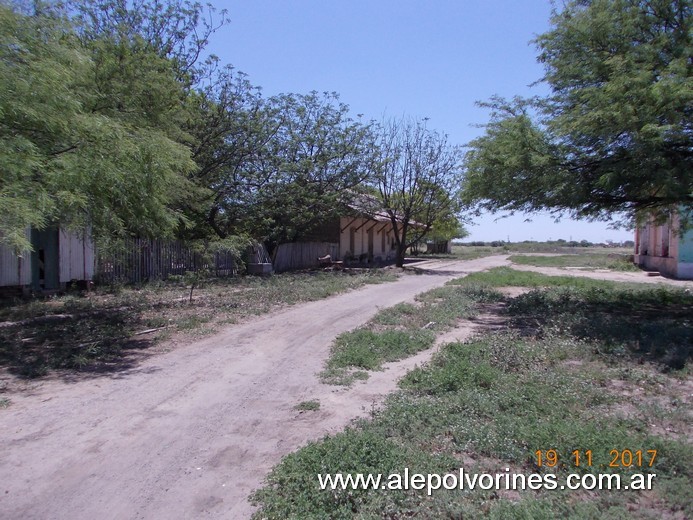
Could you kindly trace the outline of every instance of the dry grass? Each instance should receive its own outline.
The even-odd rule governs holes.
[[[370,283],[380,283],[397,279],[391,272],[379,270],[349,270],[340,272],[314,272],[290,273],[265,277],[245,277],[209,280],[194,290],[190,301],[190,288],[181,282],[153,283],[137,287],[105,287],[89,293],[70,294],[43,300],[7,302],[0,310],[0,367],[7,367],[12,373],[26,377],[42,376],[55,369],[90,371],[117,370],[126,367],[163,338],[185,341],[214,332],[220,327],[247,319],[288,305],[320,299]]]

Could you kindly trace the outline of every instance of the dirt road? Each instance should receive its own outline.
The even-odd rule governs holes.
[[[462,274],[507,264],[506,258],[497,256],[468,261],[425,262],[426,274],[404,276],[396,282],[372,286],[292,308],[230,328],[217,335],[144,361],[138,368],[98,378],[67,383],[49,380],[27,395],[13,396],[10,408],[0,411],[0,519],[133,519],[248,518],[253,512],[246,498],[280,458],[308,441],[342,429],[353,417],[367,413],[375,402],[395,387],[394,379],[420,358],[411,359],[348,390],[323,385],[316,380],[334,337],[367,321],[377,310],[406,300]],[[300,413],[293,409],[297,403],[318,398],[322,404],[318,412]]]

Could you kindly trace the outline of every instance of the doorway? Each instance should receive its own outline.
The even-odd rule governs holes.
[[[33,250],[31,254],[32,289],[35,291],[54,290],[59,288],[59,232],[57,227],[51,227],[44,230],[31,229],[31,243]]]

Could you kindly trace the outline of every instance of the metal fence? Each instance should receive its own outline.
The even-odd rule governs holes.
[[[97,254],[96,281],[103,283],[138,283],[154,280],[164,280],[173,275],[182,275],[189,271],[207,270],[215,276],[235,276],[238,271],[237,259],[231,251],[220,251],[208,254],[202,254],[191,245],[179,240],[137,239],[127,239],[111,252]]]

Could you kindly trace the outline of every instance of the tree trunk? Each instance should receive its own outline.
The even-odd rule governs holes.
[[[404,262],[405,258],[406,247],[402,247],[405,245],[403,244],[397,246],[396,263],[396,267],[403,267]]]
[[[219,212],[219,208],[215,206],[215,207],[211,208],[207,217],[207,221],[219,238],[224,239],[229,235],[223,230],[221,228],[217,222],[216,218]]]

